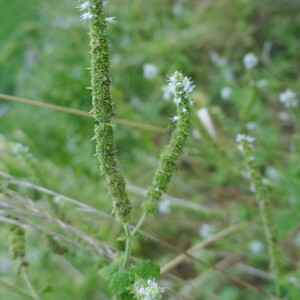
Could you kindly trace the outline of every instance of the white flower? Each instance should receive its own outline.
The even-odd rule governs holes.
[[[157,282],[153,279],[149,279],[146,283],[140,280],[136,282],[135,282],[134,286],[135,294],[136,298],[140,300],[157,300],[162,299],[162,293],[163,295],[165,289],[158,286]]]
[[[278,118],[282,121],[288,121],[290,118],[289,113],[286,111],[280,111],[278,114]]]
[[[213,235],[214,233],[214,229],[212,225],[204,223],[206,224],[202,224],[200,228],[198,233],[201,238],[206,239]]]
[[[246,54],[243,58],[243,61],[245,68],[249,70],[250,69],[254,68],[258,63],[259,59],[258,58],[255,54],[251,53]]]
[[[245,124],[245,128],[248,130],[252,130],[256,128],[257,126],[258,125],[254,122],[251,121]]]
[[[183,114],[186,114],[187,112],[187,110],[184,106],[181,110]]]
[[[195,86],[194,87],[193,83],[190,78],[186,77],[182,77],[184,76],[180,73],[182,72],[175,71],[174,75],[169,76],[168,81],[169,82],[168,86],[171,93],[176,97],[181,97],[183,96],[187,98],[189,95],[193,90]]]
[[[90,20],[92,19],[94,15],[92,13],[88,12],[84,13],[83,13],[80,18],[85,24],[85,21]]]
[[[171,203],[172,203],[170,199],[163,199],[163,200],[159,202],[158,206],[158,210],[160,214],[162,214],[166,215],[170,214],[171,210],[171,206],[170,208]]]
[[[180,118],[180,117],[175,115],[175,116],[170,119],[174,122],[177,122]]]
[[[279,98],[280,102],[281,102],[287,107],[296,107],[298,105],[298,101],[297,94],[293,91],[290,89],[288,89],[281,93],[280,92]]]
[[[262,242],[258,240],[252,240],[249,246],[250,251],[255,255],[257,255],[261,254],[264,249],[264,246]]]
[[[105,20],[107,23],[112,23],[113,24],[117,23],[117,20],[115,18],[117,17],[106,17]]]
[[[173,100],[173,101],[177,107],[182,101],[181,98],[177,97],[176,96]]]
[[[23,153],[24,155],[24,153],[28,153],[29,152],[29,148],[20,143],[16,143],[16,145],[15,143],[11,150],[12,154],[17,155],[19,155]]]
[[[227,59],[223,57],[221,57],[217,52],[214,52],[210,53],[210,58],[211,60],[216,66],[221,67],[225,67],[228,63]]]
[[[224,100],[229,100],[232,93],[232,88],[227,86],[225,87],[223,87],[220,93],[221,98]]]
[[[90,4],[89,1],[85,1],[87,2],[84,2],[80,5],[77,7],[80,11],[82,11],[88,8]]]
[[[251,148],[252,146],[252,145],[255,140],[255,138],[249,135],[241,134],[237,134],[236,139],[236,141],[238,145],[238,148],[242,153],[244,149],[243,146],[244,143],[248,143]]]
[[[258,89],[265,90],[268,86],[269,83],[268,80],[264,79],[262,79],[256,82],[256,86]]]
[[[163,98],[168,101],[169,101],[171,97],[171,93],[168,87],[169,86],[163,86],[162,89],[163,94]]]
[[[150,64],[148,63],[143,65],[143,76],[148,79],[151,79],[156,77],[158,70],[158,69],[154,64]]]

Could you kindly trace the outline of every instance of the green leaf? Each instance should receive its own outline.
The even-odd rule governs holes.
[[[113,274],[110,279],[109,281],[109,285],[110,289],[114,292],[114,294],[120,295],[125,292],[128,287],[132,284],[132,280],[130,272],[127,270],[119,270],[118,272],[114,273]]]
[[[104,267],[99,270],[99,273],[102,278],[108,281],[110,281],[110,280],[115,273],[119,271],[118,270],[115,266],[109,265],[108,265]]]
[[[41,289],[38,293],[40,295],[42,295],[53,292],[54,289],[53,286],[47,285],[47,286]]]
[[[160,267],[150,260],[143,260],[141,261],[135,265],[132,266],[130,270],[139,277],[145,280],[147,280],[153,278],[158,278],[160,275]]]
[[[127,239],[126,235],[123,234],[121,235],[117,238],[117,241],[125,241]]]

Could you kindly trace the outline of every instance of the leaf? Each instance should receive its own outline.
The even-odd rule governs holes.
[[[108,281],[110,281],[111,277],[117,272],[118,272],[118,270],[115,266],[109,265],[108,265],[104,267],[99,270],[99,273],[102,278]]]
[[[109,282],[109,286],[111,290],[112,290],[114,294],[120,295],[125,292],[128,287],[132,284],[132,280],[130,272],[127,270],[119,270],[118,272],[114,273],[113,274],[110,279]]]
[[[147,280],[153,278],[158,278],[160,275],[160,267],[150,260],[143,260],[141,261],[135,265],[132,266],[130,270],[139,277],[145,280]]]
[[[40,295],[42,295],[53,292],[54,289],[53,286],[47,285],[47,286],[41,289],[38,293]]]

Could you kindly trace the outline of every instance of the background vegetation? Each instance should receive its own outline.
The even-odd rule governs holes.
[[[235,138],[238,133],[244,132],[255,137],[255,154],[268,187],[284,257],[283,269],[284,299],[299,299],[300,280],[299,265],[300,232],[299,221],[300,202],[299,133],[298,109],[288,110],[279,100],[279,94],[288,88],[299,92],[300,61],[300,41],[297,37],[300,30],[300,5],[298,0],[267,0],[259,1],[243,0],[215,1],[153,0],[149,3],[141,0],[110,0],[109,15],[115,16],[118,23],[109,25],[112,64],[113,94],[116,104],[116,117],[145,124],[151,124],[168,130],[162,133],[116,122],[115,132],[117,137],[118,156],[128,183],[137,217],[144,193],[156,169],[160,152],[167,143],[172,126],[171,118],[175,112],[174,105],[162,96],[167,74],[180,70],[194,80],[196,87],[193,96],[195,113],[194,130],[175,174],[160,214],[146,222],[144,231],[157,239],[140,239],[134,243],[134,257],[153,259],[164,271],[159,284],[169,288],[166,299],[256,299],[269,298],[261,290],[274,295],[274,285],[268,271],[268,254],[258,210],[242,157],[236,147]],[[110,299],[110,290],[97,272],[115,249],[123,249],[123,243],[116,240],[122,228],[110,218],[111,202],[106,189],[104,178],[99,176],[98,162],[94,155],[93,122],[91,118],[8,101],[2,94],[0,102],[1,135],[0,140],[0,170],[3,194],[9,190],[10,204],[31,222],[26,233],[28,270],[32,284],[38,292],[44,290],[42,299]],[[87,25],[81,22],[76,1],[65,0],[39,1],[0,1],[0,41],[0,92],[88,112],[91,107],[89,84],[89,52]],[[0,298],[12,300],[27,298],[18,290],[27,291],[26,283],[18,271],[18,265],[9,255],[9,227],[3,219],[0,229]],[[186,259],[168,269],[167,264],[181,252],[204,242],[208,244],[194,253],[202,262]],[[199,108],[205,108],[209,111],[217,136],[215,140],[209,137],[197,115]],[[250,70],[245,69],[242,58],[250,52],[259,57],[259,64]],[[49,245],[49,234],[61,242],[63,255],[55,254]],[[227,274],[235,275],[257,289],[251,290],[233,280]],[[4,197],[0,203],[0,221],[7,215]],[[227,100],[220,92],[226,87],[232,90]],[[64,195],[90,207],[85,207],[69,202]],[[24,187],[24,182],[29,182],[37,188]],[[47,193],[38,187],[44,187],[56,193]],[[100,211],[106,212],[109,216],[100,216]],[[63,226],[56,218],[71,226]],[[171,249],[166,243],[173,245],[177,250]],[[148,64],[153,65],[150,74]]]

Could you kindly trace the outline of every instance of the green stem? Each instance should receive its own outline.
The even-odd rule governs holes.
[[[141,217],[137,224],[136,225],[131,232],[131,236],[134,236],[135,235],[138,230],[139,232],[139,230],[143,224],[148,214],[145,212],[144,212]]]
[[[125,250],[124,259],[122,267],[124,269],[126,268],[128,264],[130,259],[131,251],[132,237],[128,224],[124,224],[124,229],[126,236],[126,245]]]
[[[27,285],[29,290],[32,295],[33,299],[38,300],[40,300],[41,299],[38,294],[33,287],[33,286],[30,279],[25,265],[22,262],[21,267],[22,274]]]

